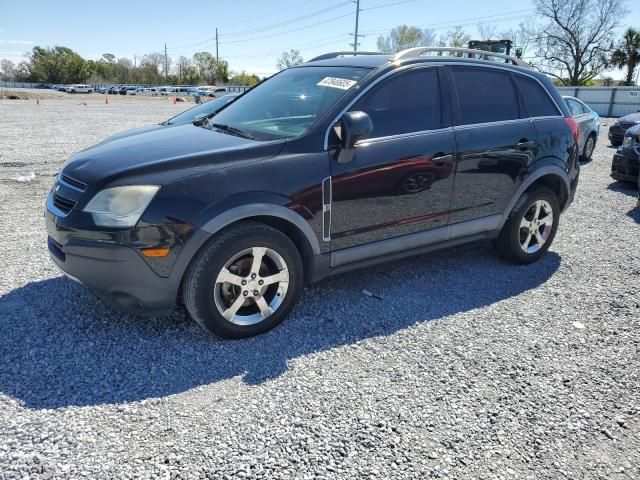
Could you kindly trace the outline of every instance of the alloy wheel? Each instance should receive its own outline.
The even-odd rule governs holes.
[[[237,325],[254,325],[267,319],[280,307],[287,293],[289,282],[289,270],[282,256],[272,249],[264,247],[253,247],[241,251],[228,260],[218,274],[215,281],[213,295],[215,305],[221,315],[228,321]]]
[[[550,203],[545,200],[536,200],[527,210],[520,223],[520,246],[525,253],[532,254],[540,250],[544,245],[548,239],[552,231],[554,219],[554,214]]]

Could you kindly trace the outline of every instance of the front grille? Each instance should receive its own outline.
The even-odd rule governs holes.
[[[76,202],[72,200],[68,199],[57,194],[53,194],[53,202],[54,206],[67,215],[71,211],[76,204]]]
[[[61,174],[61,180],[66,183],[82,191],[85,191],[87,187],[87,184],[80,181],[72,178],[64,174]]]

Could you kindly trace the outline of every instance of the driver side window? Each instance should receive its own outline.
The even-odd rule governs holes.
[[[436,69],[428,68],[395,74],[375,86],[353,105],[350,111],[362,111],[368,114],[372,120],[373,130],[369,138],[376,138],[442,128],[442,110],[438,74]]]

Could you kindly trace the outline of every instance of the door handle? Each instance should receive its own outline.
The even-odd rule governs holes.
[[[534,148],[536,144],[536,142],[532,141],[528,141],[524,140],[526,141],[520,141],[520,142],[516,144],[516,147],[521,150],[529,149],[530,148]]]

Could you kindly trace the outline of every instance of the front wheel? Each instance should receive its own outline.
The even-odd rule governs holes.
[[[221,337],[233,339],[250,337],[270,330],[283,321],[296,303],[303,283],[303,270],[301,258],[295,245],[286,235],[266,225],[255,223],[247,223],[230,229],[213,239],[201,251],[188,270],[183,283],[183,295],[185,306],[194,320],[207,331]]]
[[[549,189],[539,185],[524,193],[521,199],[517,203],[495,242],[494,246],[499,255],[512,262],[522,264],[527,264],[537,261],[547,252],[555,236],[559,223],[560,208],[557,196]]]

